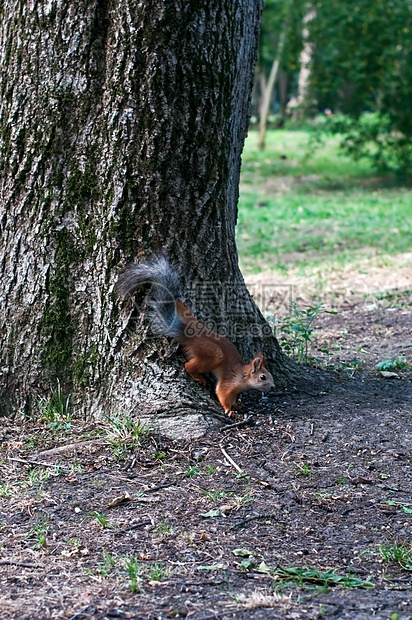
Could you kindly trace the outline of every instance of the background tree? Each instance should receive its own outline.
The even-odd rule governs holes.
[[[347,2],[332,1],[316,4],[314,18],[309,22],[312,57],[308,103],[318,110],[329,108],[335,113],[346,114],[347,118],[336,118],[332,121],[334,130],[346,134],[345,147],[356,156],[370,155],[380,167],[391,167],[397,169],[407,169],[412,161],[412,119],[411,108],[412,72],[412,4],[407,0],[354,0]]]
[[[119,307],[111,295],[121,267],[147,253],[166,250],[182,276],[183,295],[199,319],[228,327],[230,335],[246,358],[261,348],[271,357],[278,373],[288,367],[262,316],[247,292],[238,267],[234,235],[241,152],[248,125],[249,102],[259,30],[260,0],[169,1],[157,0],[139,3],[128,0],[83,2],[56,0],[46,3],[11,0],[0,4],[1,104],[0,110],[2,211],[1,215],[0,288],[1,412],[31,411],[36,395],[47,393],[58,377],[65,391],[73,392],[74,405],[90,413],[114,414],[123,408],[140,417],[155,414],[169,418],[170,433],[193,433],[206,424],[199,412],[216,411],[211,399],[184,373],[182,361],[165,341],[152,338],[143,313],[129,302]]]
[[[302,24],[304,5],[303,0],[265,0],[262,19],[255,87],[255,100],[259,101],[258,109],[254,111],[261,117],[265,99],[268,101],[269,111],[273,110],[274,102],[277,101],[280,114],[284,115],[286,111],[286,106],[290,93],[296,89],[299,70],[299,58],[302,47]],[[274,66],[277,66],[275,78],[272,85],[270,77],[274,72]],[[269,85],[269,94],[267,91]]]

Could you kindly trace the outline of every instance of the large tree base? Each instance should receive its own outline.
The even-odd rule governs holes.
[[[225,415],[219,403],[212,398],[212,391],[197,385],[187,374],[182,366],[181,359],[169,360],[145,360],[143,373],[136,377],[128,376],[126,381],[114,384],[109,394],[104,397],[104,402],[97,406],[93,413],[98,416],[106,411],[110,411],[110,415],[123,414],[149,425],[154,431],[158,430],[161,434],[171,438],[184,439],[202,436],[210,429],[225,421]]]
[[[230,419],[224,412],[217,400],[214,392],[213,379],[208,380],[208,387],[200,387],[188,376],[183,367],[181,357],[173,359],[169,357],[165,360],[146,360],[144,364],[144,373],[134,379],[130,375],[125,382],[114,384],[110,392],[105,398],[105,402],[90,410],[98,417],[106,412],[111,415],[122,414],[127,415],[148,425],[156,432],[174,439],[188,439],[202,436],[211,429],[230,423]],[[321,377],[306,368],[296,364],[281,352],[276,358],[276,363],[271,364],[275,379],[277,390],[287,388],[297,391],[310,392],[319,388]],[[257,391],[250,391],[257,395]]]

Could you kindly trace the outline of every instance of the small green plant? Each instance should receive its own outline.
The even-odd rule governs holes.
[[[167,455],[166,453],[162,451],[159,451],[155,453],[155,459],[158,460],[166,459]]]
[[[184,477],[186,477],[190,478],[196,476],[200,474],[199,468],[195,466],[189,466],[185,473],[184,472]]]
[[[217,503],[222,499],[224,499],[232,495],[232,493],[230,492],[226,492],[222,490],[221,491],[215,490],[217,491],[211,491],[203,489],[202,488],[202,492],[210,499],[216,504]]]
[[[207,466],[206,466],[204,470],[205,475],[212,476],[216,473],[217,469],[215,465],[211,464]]]
[[[244,480],[245,482],[249,482],[250,480],[250,476],[244,472],[240,473],[234,472],[235,477],[240,480]]]
[[[26,538],[35,539],[34,549],[46,548],[47,544],[47,536],[49,528],[48,527],[48,521],[46,517],[42,517],[39,521],[35,523],[29,532]]]
[[[167,568],[166,568],[160,563],[156,561],[156,562],[153,567],[149,570],[149,578],[153,581],[163,581],[167,578],[168,574]]]
[[[191,543],[195,540],[196,536],[197,535],[193,532],[185,531],[186,532],[181,532],[180,535],[185,542]]]
[[[107,518],[104,514],[105,513],[100,513],[97,511],[92,511],[87,515],[89,518],[96,519],[101,525],[103,529],[109,529],[113,527],[113,525]]]
[[[134,494],[133,496],[135,500],[139,500],[143,498],[147,497],[146,493],[143,492],[143,491],[139,491],[135,493]]]
[[[38,443],[38,439],[36,435],[34,435],[32,436],[24,442],[24,450],[29,451],[31,451],[37,448]]]
[[[403,502],[398,502],[394,500],[388,500],[387,499],[386,504],[397,507],[401,508],[406,514],[412,514],[412,505],[411,503]]]
[[[70,411],[70,402],[71,394],[65,397],[61,388],[60,381],[57,379],[57,389],[55,390],[51,389],[51,393],[49,398],[42,397],[38,399],[38,405],[43,420],[47,423],[49,428],[56,430],[62,430],[66,431],[70,430],[73,415]]]
[[[171,526],[167,521],[165,518],[164,520],[155,526],[154,531],[158,532],[160,534],[166,535],[171,534],[172,530]]]
[[[308,463],[304,461],[304,462],[296,464],[297,469],[297,473],[302,476],[307,476],[312,472],[312,468],[311,467]]]
[[[253,501],[252,496],[252,492],[250,491],[243,496],[233,496],[233,500],[237,508],[238,509]]]
[[[376,369],[380,371],[406,370],[412,369],[412,365],[407,362],[405,356],[401,355],[392,360],[385,360],[380,362],[376,364]]]
[[[10,497],[12,492],[11,489],[10,485],[7,483],[0,483],[0,496],[6,498]]]
[[[350,574],[337,574],[334,570],[330,569],[325,571],[320,570],[314,567],[289,567],[287,568],[277,567],[271,571],[274,580],[272,586],[275,589],[291,586],[307,587],[320,586],[326,591],[330,586],[342,586],[348,588],[365,588],[367,589],[374,588],[374,584],[368,579],[364,581]]]
[[[362,361],[354,357],[353,359],[345,362],[341,362],[339,365],[339,369],[344,373],[345,373],[348,378],[352,378],[357,370],[359,370],[362,366]]]
[[[130,590],[134,593],[139,590],[138,585],[141,580],[139,574],[140,570],[141,572],[142,566],[136,557],[130,557],[125,559],[125,568],[128,575],[130,579]]]
[[[319,498],[320,499],[329,499],[333,498],[333,493],[325,489],[321,489],[321,490],[316,493],[315,492],[315,497]]]
[[[99,571],[101,576],[107,576],[111,574],[116,565],[118,561],[116,557],[112,555],[104,548],[102,552],[103,557],[103,561],[99,565]]]
[[[381,545],[379,548],[379,552],[381,556],[385,562],[397,563],[401,568],[408,571],[412,571],[412,549],[410,545],[403,544],[399,545],[396,541],[391,545]]]
[[[323,305],[324,304],[318,304],[314,306],[309,306],[305,309],[299,309],[296,302],[292,302],[292,313],[281,322],[279,329],[282,335],[279,338],[281,346],[285,349],[286,353],[297,358],[298,361],[308,363],[308,351],[309,343],[312,342],[313,328],[314,323]]]
[[[48,428],[57,431],[61,431],[66,432],[70,431],[71,427],[71,422],[59,423],[61,422],[53,422],[49,423]]]
[[[131,418],[131,416],[124,412],[112,418],[106,417],[107,422],[106,433],[107,439],[112,445],[114,449],[113,453],[116,458],[122,459],[126,458],[128,452],[133,451],[136,447],[140,446],[147,437],[150,431],[150,427],[139,420],[136,421]]]
[[[79,539],[74,537],[75,538],[70,538],[67,542],[68,545],[75,547],[79,547],[80,545],[80,541]]]
[[[84,472],[84,469],[82,465],[78,463],[76,458],[74,458],[71,465],[71,472],[72,474],[76,474],[76,473],[80,474]]]
[[[29,470],[29,476],[25,483],[30,488],[38,487],[38,491],[41,492],[44,484],[50,477],[51,475],[49,470],[39,467],[34,467]]]

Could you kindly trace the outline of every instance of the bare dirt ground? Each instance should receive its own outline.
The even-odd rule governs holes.
[[[379,618],[403,620],[412,619],[412,374],[406,363],[392,378],[383,378],[375,369],[376,362],[401,356],[412,363],[412,294],[400,290],[375,299],[356,299],[340,306],[339,314],[319,314],[310,354],[316,361],[307,372],[319,374],[319,388],[305,394],[295,392],[293,385],[278,391],[268,399],[244,395],[244,410],[228,423],[249,419],[250,424],[217,431],[192,442],[165,440],[154,431],[137,446],[129,439],[110,444],[106,426],[73,420],[70,427],[47,428],[45,421],[1,421],[0,550],[0,619],[64,618],[74,620],[121,618],[219,620],[234,618],[338,619]]]

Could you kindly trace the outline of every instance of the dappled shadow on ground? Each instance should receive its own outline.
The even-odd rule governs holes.
[[[37,423],[18,424],[2,421],[2,471],[0,584],[1,618],[160,618],[189,617],[195,620],[210,618],[367,618],[412,617],[410,596],[412,557],[410,550],[412,517],[412,385],[409,371],[401,372],[398,381],[386,381],[367,371],[349,379],[340,373],[323,376],[322,388],[309,394],[294,393],[293,386],[264,401],[246,395],[243,410],[232,423],[248,418],[251,426],[236,426],[192,442],[166,441],[153,432],[138,448],[122,450],[109,443],[96,424],[60,433]],[[396,545],[406,551],[402,562],[385,561],[383,553]]]
[[[331,178],[320,174],[312,174],[292,176],[288,175],[279,175],[269,176],[265,181],[260,184],[261,191],[270,195],[281,195],[289,192],[293,189],[298,189],[308,193],[329,192],[352,190],[356,187],[373,191],[377,191],[387,189],[410,189],[412,186],[412,177],[402,177],[388,173],[388,174],[355,177],[344,177],[339,178],[335,177]],[[242,185],[241,190],[247,192],[247,185]]]

